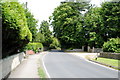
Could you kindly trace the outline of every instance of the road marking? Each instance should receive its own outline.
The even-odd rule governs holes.
[[[111,68],[101,64],[90,61],[86,59],[85,58],[86,61],[91,63],[94,64],[95,64],[108,69],[119,72],[118,70]]]
[[[48,77],[49,79],[50,77],[50,76],[45,66],[44,59],[44,58],[48,53],[44,55],[42,59],[43,66],[46,73]],[[51,79],[50,78],[50,80],[51,80]]]

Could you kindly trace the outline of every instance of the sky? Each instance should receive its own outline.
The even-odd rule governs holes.
[[[49,18],[49,16],[51,16],[55,8],[61,4],[59,3],[66,0],[17,0],[21,3],[23,3],[28,2],[28,6],[27,6],[30,11],[31,11],[35,18],[39,21],[38,24],[39,26],[41,22],[41,21],[46,20],[50,19]],[[100,3],[104,0],[91,0],[91,3],[97,5],[95,6],[100,6]]]

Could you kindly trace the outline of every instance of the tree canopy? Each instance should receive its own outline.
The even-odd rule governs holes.
[[[54,30],[55,36],[56,37],[60,40],[62,47],[68,48],[72,46],[73,47],[78,47],[78,48],[82,46],[83,44],[84,46],[84,32],[83,25],[84,21],[83,14],[82,15],[81,11],[84,11],[89,8],[89,5],[86,3],[79,3],[69,2],[65,2],[67,3],[63,3],[54,10],[53,15],[53,20],[52,25]],[[78,45],[79,43],[79,47]]]
[[[27,23],[25,15],[24,9],[21,4],[20,4],[17,2],[6,2],[2,3],[2,39],[3,43],[2,41],[3,50],[2,48],[3,58],[6,55],[12,54],[17,52],[17,50],[24,46],[26,44],[30,41],[32,40],[32,35],[27,25]]]
[[[45,40],[44,41],[43,45],[49,47],[52,41],[51,37],[52,33],[49,28],[50,24],[46,21],[42,21],[40,25],[39,31],[39,35],[41,33],[44,37]]]
[[[119,35],[120,31],[120,1],[118,2],[106,2],[102,4],[102,14],[100,15],[102,15],[105,28],[105,30],[107,33],[107,38],[115,38],[120,37],[120,33]]]
[[[27,21],[27,24],[32,34],[32,40],[33,42],[37,33],[37,28],[35,27],[39,26],[37,24],[38,22],[34,17],[31,12],[27,9],[25,9],[25,13]]]
[[[97,7],[93,8],[91,8],[85,15],[84,24],[85,22],[85,28],[84,26],[86,33],[86,37],[88,45],[92,47],[94,46],[95,47],[102,47],[103,43],[104,43],[104,39],[107,39],[103,37],[105,37],[104,34],[105,33],[104,28],[103,19],[101,15],[101,8]]]

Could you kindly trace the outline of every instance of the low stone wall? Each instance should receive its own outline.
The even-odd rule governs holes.
[[[120,53],[113,53],[107,52],[104,52],[100,53],[99,57],[109,58],[114,59],[119,59],[120,61]]]
[[[94,48],[93,46],[92,50],[88,45],[88,52],[97,53],[103,52],[102,48]]]
[[[79,57],[81,57],[87,59],[94,59],[98,57],[99,55],[99,53],[68,53],[74,55],[75,55]]]
[[[102,48],[94,48],[93,52],[98,53],[103,52]]]
[[[65,51],[72,52],[83,52],[84,50],[84,48],[80,49],[76,49],[68,50]]]
[[[0,69],[0,72],[2,72],[2,75],[0,76],[0,80],[3,78],[4,78],[24,60],[25,54],[24,53],[15,54],[15,55],[10,56],[1,60],[0,60],[0,65],[2,67],[2,70]],[[2,65],[2,66],[1,65]]]

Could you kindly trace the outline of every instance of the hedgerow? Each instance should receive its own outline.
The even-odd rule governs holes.
[[[3,2],[2,5],[2,48],[3,46],[2,53],[3,53],[2,56],[4,57],[17,53],[19,49],[20,49],[30,41],[32,40],[32,35],[27,25],[26,17],[25,14],[24,10],[23,5],[19,4],[21,3],[15,2]]]

